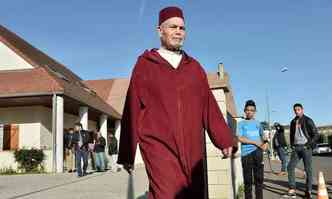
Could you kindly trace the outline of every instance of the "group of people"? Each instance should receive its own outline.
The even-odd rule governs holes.
[[[117,164],[118,145],[116,137],[111,133],[109,134],[108,141],[109,145],[106,146],[106,140],[99,131],[91,131],[83,130],[81,123],[75,123],[74,128],[70,128],[69,130],[64,133],[64,153],[65,167],[68,172],[77,172],[78,177],[81,177],[87,175],[88,161],[90,157],[91,161],[91,168],[99,172],[102,172],[108,169],[108,164],[109,160],[108,156],[111,156],[112,163],[111,167],[112,171],[117,171],[121,168]],[[107,146],[108,148],[108,155],[104,152]]]
[[[295,114],[295,118],[291,121],[290,128],[290,142],[291,156],[288,163],[288,146],[285,138],[283,126],[278,123],[275,124],[276,133],[272,140],[272,144],[281,161],[281,170],[277,175],[284,176],[288,174],[289,191],[282,197],[289,198],[296,198],[296,191],[295,168],[302,158],[306,175],[306,185],[305,198],[312,199],[312,183],[313,179],[312,172],[312,151],[315,147],[315,145],[319,138],[318,132],[313,120],[304,114],[303,105],[298,103],[293,105],[293,110]],[[263,129],[260,123],[255,119],[256,105],[254,101],[250,100],[246,102],[244,110],[245,115],[245,119],[238,124],[238,128],[237,135],[238,139],[241,143],[241,158],[243,171],[245,198],[250,199],[252,198],[252,188],[254,182],[255,192],[256,199],[263,199],[264,167],[263,152],[267,150],[268,146],[268,142],[263,135]]]
[[[244,110],[246,117],[238,126],[238,133],[235,137],[227,124],[216,100],[210,88],[206,74],[203,68],[197,60],[186,53],[182,48],[186,35],[185,18],[181,9],[177,7],[166,7],[159,12],[159,21],[156,29],[160,39],[160,47],[147,50],[139,56],[132,73],[121,122],[120,144],[118,161],[129,174],[133,172],[136,151],[138,143],[146,169],[149,180],[149,190],[148,199],[199,199],[208,198],[208,186],[205,159],[205,132],[206,130],[213,144],[221,150],[223,159],[229,157],[236,152],[238,141],[242,143],[242,160],[246,199],[252,198],[252,183],[255,183],[256,198],[263,198],[264,167],[263,160],[263,151],[267,150],[268,144],[264,139],[263,132],[259,122],[255,120],[256,105],[254,101],[247,101]],[[299,159],[304,159],[307,173],[307,197],[311,198],[312,185],[311,164],[311,151],[316,139],[317,132],[311,119],[304,115],[302,105],[296,103],[294,110],[296,115],[291,125],[291,145],[293,150],[288,168],[289,184],[290,188],[287,195],[292,197],[295,191],[294,169]]]

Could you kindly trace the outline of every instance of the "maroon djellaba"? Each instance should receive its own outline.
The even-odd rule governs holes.
[[[174,67],[158,53],[157,49],[146,50],[139,58],[133,70],[128,91],[121,123],[121,130],[118,163],[125,165],[134,165],[136,149],[138,143],[149,179],[149,199],[206,199],[207,184],[205,178],[204,164],[205,160],[205,145],[204,130],[207,130],[209,136],[215,146],[220,149],[226,149],[233,145],[233,135],[226,123],[218,105],[209,87],[205,72],[198,62],[181,50],[182,57],[178,67]]]

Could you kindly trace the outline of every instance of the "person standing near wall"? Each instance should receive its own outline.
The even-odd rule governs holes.
[[[243,170],[244,183],[245,199],[252,199],[252,190],[253,182],[255,182],[255,193],[256,199],[263,199],[263,188],[264,170],[263,151],[267,149],[268,143],[263,140],[263,129],[259,121],[255,120],[256,106],[255,102],[252,100],[248,100],[245,105],[244,111],[245,113],[245,120],[239,122],[237,131],[238,139],[241,143],[241,158]]]
[[[293,110],[295,114],[295,118],[291,121],[290,128],[290,144],[292,148],[292,151],[289,164],[288,165],[288,178],[289,188],[288,192],[285,196],[289,198],[296,198],[296,192],[295,169],[298,163],[302,158],[304,167],[306,174],[306,188],[305,195],[307,199],[312,199],[312,183],[313,179],[312,172],[312,151],[316,144],[319,139],[319,134],[315,124],[312,119],[304,114],[304,110],[302,104],[297,103],[293,105]]]
[[[106,167],[105,162],[105,149],[106,141],[104,137],[102,136],[100,132],[97,132],[96,135],[94,149],[95,153],[95,157],[96,163],[95,162],[96,170],[99,172],[101,172],[105,171]]]
[[[87,175],[88,159],[88,144],[90,140],[89,132],[85,130],[83,130],[82,125],[81,123],[75,123],[74,128],[74,133],[73,140],[74,144],[76,161],[76,165],[77,173],[78,177],[81,177]],[[83,169],[81,163],[83,160]]]
[[[75,129],[71,128],[64,134],[64,139],[65,157],[65,165],[68,172],[70,173],[75,171],[75,151],[73,143],[74,134],[74,130]]]
[[[286,171],[288,163],[288,159],[287,144],[284,133],[284,127],[280,124],[276,122],[274,125],[276,132],[274,136],[273,135],[272,144],[273,148],[276,153],[281,161],[281,171],[276,175],[283,176],[287,175],[287,171]]]
[[[114,134],[110,133],[109,136],[109,148],[108,152],[111,157],[112,164],[111,167],[112,171],[115,172],[119,171],[120,168],[118,164],[117,165],[118,151],[118,141],[116,137],[115,138]]]

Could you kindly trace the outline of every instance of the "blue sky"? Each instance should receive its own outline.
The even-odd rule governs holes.
[[[331,61],[332,53],[332,1],[328,0],[260,1],[229,1],[225,0],[203,1],[194,1],[184,0],[180,1],[132,0],[113,1],[109,0],[90,1],[86,0],[60,0],[54,1],[32,0],[26,1],[12,0],[2,2],[0,9],[0,23],[19,35],[32,44],[68,67],[84,79],[97,79],[123,77],[128,77],[136,60],[138,55],[146,49],[159,46],[159,40],[155,30],[158,19],[158,11],[165,6],[176,5],[182,7],[186,16],[187,36],[184,48],[189,54],[198,59],[208,72],[215,72],[219,62],[223,62],[226,70],[231,75],[231,83],[234,90],[238,112],[242,114],[243,105],[247,99],[254,99],[258,106],[257,120],[266,120],[266,94],[268,94],[271,108],[271,120],[286,124],[293,117],[292,106],[296,101],[304,104],[306,114],[312,117],[319,125],[332,124],[332,65]],[[290,70],[281,74],[281,67],[287,66]]]

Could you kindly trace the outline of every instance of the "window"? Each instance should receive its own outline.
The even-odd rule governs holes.
[[[0,128],[0,134],[3,133],[0,136],[0,140],[2,138],[1,142],[2,140],[2,150],[13,150],[18,149],[19,145],[19,125],[13,124],[5,124],[7,125],[2,125],[2,131]],[[1,147],[1,143],[0,145]]]

